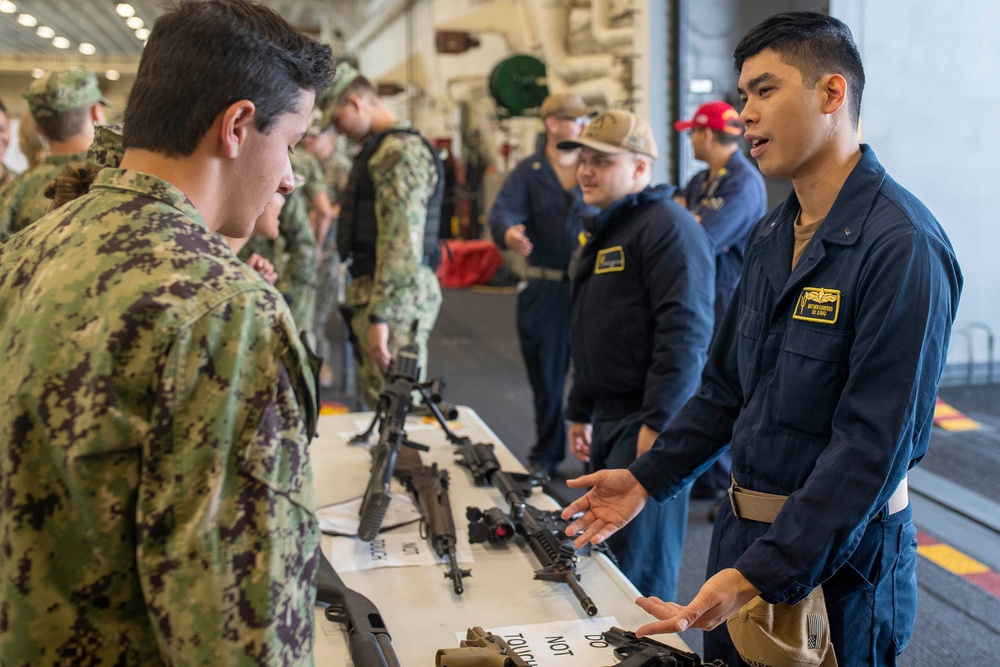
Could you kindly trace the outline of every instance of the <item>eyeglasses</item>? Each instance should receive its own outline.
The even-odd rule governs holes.
[[[586,116],[576,117],[571,117],[562,115],[554,114],[557,119],[561,121],[570,122],[580,126],[585,126],[590,122],[590,118]]]

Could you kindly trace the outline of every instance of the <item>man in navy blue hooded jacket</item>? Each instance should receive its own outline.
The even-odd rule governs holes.
[[[732,504],[723,504],[716,519],[705,585],[688,605],[642,598],[639,605],[661,620],[637,629],[640,635],[697,628],[706,629],[704,657],[741,665],[724,622],[737,626],[748,618],[736,612],[749,602],[797,604],[822,585],[830,637],[839,667],[895,665],[913,630],[916,607],[916,539],[906,492],[906,473],[926,454],[939,382],[963,281],[952,247],[942,228],[920,201],[890,178],[869,147],[859,144],[856,132],[864,80],[861,59],[848,28],[837,19],[819,13],[799,12],[771,16],[742,39],[735,53],[747,140],[763,174],[791,178],[794,192],[758,224],[749,237],[741,281],[712,348],[699,390],[649,452],[626,471],[605,471],[569,483],[595,487],[563,513],[586,512],[567,529],[580,532],[577,543],[600,542],[634,516],[648,499],[669,496],[707,466],[731,440],[733,459]]]
[[[589,471],[626,467],[648,449],[696,388],[713,330],[714,254],[710,237],[691,215],[671,198],[674,188],[666,185],[650,186],[652,165],[658,150],[647,122],[624,110],[610,110],[596,117],[580,139],[559,142],[560,149],[582,147],[577,174],[584,201],[601,212],[583,222],[588,237],[573,269],[572,302],[572,351],[574,375],[566,413],[570,423],[570,448],[576,457],[587,462]],[[686,528],[689,487],[674,490],[671,500],[647,506],[635,521],[608,541],[622,570],[644,595],[674,597]]]

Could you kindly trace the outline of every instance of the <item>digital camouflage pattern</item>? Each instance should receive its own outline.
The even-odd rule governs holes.
[[[61,174],[68,164],[85,161],[86,153],[75,153],[70,155],[54,156],[46,156],[34,169],[26,171],[20,175],[4,190],[0,205],[0,241],[25,228],[51,211],[54,203],[43,194],[48,184]]]
[[[132,171],[103,169],[88,194],[74,200],[0,247],[0,348],[6,358],[0,392],[0,665],[312,665],[318,534],[307,448],[317,414],[314,372],[282,297],[235,257],[180,191],[158,178]]]
[[[238,255],[245,260],[255,252],[273,263],[278,274],[278,280],[275,286],[287,299],[295,321],[300,331],[312,333],[316,301],[316,289],[318,269],[317,246],[315,235],[309,221],[309,202],[315,194],[325,189],[321,168],[316,158],[303,149],[297,149],[289,156],[296,183],[295,190],[288,196],[279,216],[279,239],[275,241],[257,236],[252,237]]]
[[[340,326],[341,318],[335,312],[339,303],[340,286],[339,273],[341,259],[336,246],[336,239],[338,218],[334,218],[323,244],[317,280],[317,294],[315,318],[315,332],[318,354],[325,359],[332,359],[335,353],[333,340]],[[332,206],[339,204],[349,178],[352,164],[350,160],[335,151],[329,158],[321,163],[329,200]]]
[[[53,117],[61,113],[99,102],[108,107],[108,101],[102,96],[96,74],[77,68],[67,70],[52,71],[31,83],[22,96],[27,102],[32,116],[37,120]]]
[[[87,152],[87,162],[102,168],[107,167],[118,168],[124,156],[123,135],[123,127],[119,124],[95,124],[94,129],[94,139]]]
[[[436,321],[442,300],[440,285],[433,271],[422,263],[427,204],[437,186],[437,168],[432,156],[419,136],[396,132],[386,136],[368,164],[368,171],[375,188],[375,207],[377,226],[376,266],[374,276],[362,276],[353,280],[346,288],[346,302],[353,310],[352,328],[359,341],[362,360],[358,374],[363,398],[370,407],[376,407],[384,375],[371,358],[366,344],[369,316],[381,318],[389,324],[389,353],[394,357],[399,349],[411,341],[411,328],[414,321],[418,322],[416,341],[419,351],[422,374],[427,371],[427,341]]]

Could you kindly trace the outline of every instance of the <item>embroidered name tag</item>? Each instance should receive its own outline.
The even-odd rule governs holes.
[[[804,287],[799,297],[793,315],[793,319],[828,324],[834,324],[838,319],[841,297],[839,290],[813,287]]]
[[[605,249],[599,251],[596,259],[595,268],[595,274],[598,274],[610,272],[623,271],[625,260],[622,245]]]

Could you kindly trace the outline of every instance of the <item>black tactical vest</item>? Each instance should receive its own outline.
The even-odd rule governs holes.
[[[342,258],[351,260],[350,271],[354,278],[374,274],[377,237],[377,226],[375,210],[375,188],[369,174],[368,163],[386,136],[393,133],[403,132],[419,136],[434,159],[438,177],[435,189],[426,205],[427,214],[424,235],[422,264],[435,270],[440,262],[439,231],[444,188],[444,169],[436,151],[423,136],[414,130],[403,128],[392,128],[368,138],[355,160],[342,201],[337,233],[338,250]]]

